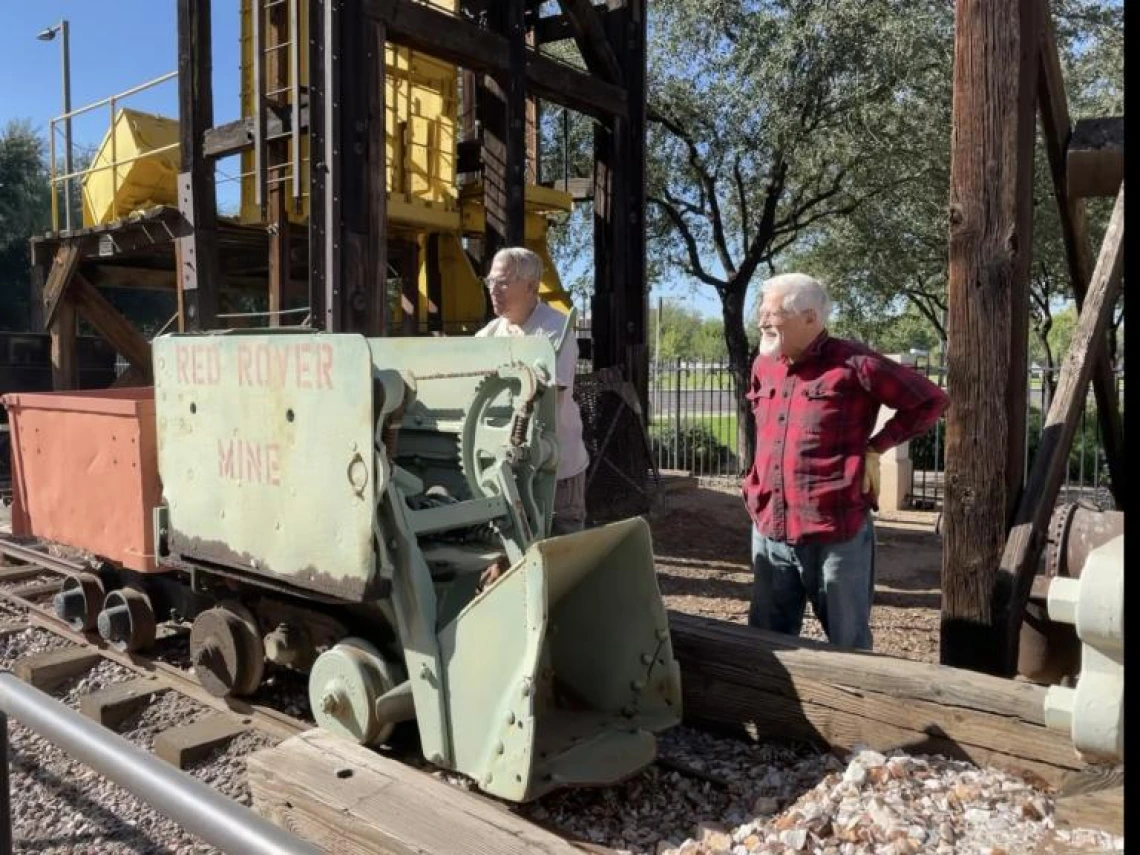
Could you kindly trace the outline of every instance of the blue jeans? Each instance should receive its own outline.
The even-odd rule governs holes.
[[[870,614],[874,590],[874,530],[870,514],[852,539],[840,543],[791,545],[765,537],[753,525],[752,550],[754,581],[749,624],[755,627],[797,636],[801,633],[806,601],[810,600],[815,614],[832,644],[843,647],[871,650]]]

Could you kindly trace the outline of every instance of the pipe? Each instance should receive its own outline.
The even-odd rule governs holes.
[[[118,735],[96,724],[52,697],[23,683],[11,673],[0,673],[0,718],[6,714],[118,785],[123,787],[203,841],[224,851],[254,855],[319,855],[319,848],[298,838],[192,777],[183,773]],[[11,820],[9,815],[0,817],[0,833]],[[0,807],[6,807],[4,795],[0,792]],[[2,775],[7,776],[7,762]]]
[[[11,797],[9,774],[9,740],[8,717],[4,711],[0,709],[0,855],[11,855],[13,848]]]

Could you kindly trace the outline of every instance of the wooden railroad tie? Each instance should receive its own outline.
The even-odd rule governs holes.
[[[87,672],[101,659],[100,654],[96,651],[80,647],[68,647],[26,657],[16,662],[13,671],[18,678],[32,686],[45,692],[51,692],[71,679]]]
[[[226,745],[237,736],[250,729],[249,719],[239,718],[226,714],[210,714],[191,723],[166,730],[156,736],[153,745],[153,754],[183,770],[206,756],[214,749]]]
[[[114,684],[83,696],[80,700],[80,712],[108,729],[118,730],[129,717],[144,707],[155,697],[170,689],[153,678],[143,677]]]

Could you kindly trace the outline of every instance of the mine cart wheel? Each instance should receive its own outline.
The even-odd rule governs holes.
[[[363,745],[382,745],[391,735],[396,723],[382,720],[376,712],[376,701],[400,682],[400,675],[369,642],[358,638],[348,638],[340,641],[316,660],[310,672],[309,683],[309,697],[311,710],[319,727]]]
[[[260,685],[265,670],[265,653],[263,641],[256,621],[249,609],[235,601],[225,601],[217,606],[199,613],[192,624],[190,636],[190,655],[199,683],[216,697],[245,696],[254,693]]]
[[[143,592],[135,588],[125,587],[110,592],[105,597],[102,610],[96,620],[99,635],[112,647],[121,652],[134,652],[143,650],[153,645],[156,635],[156,620],[149,597]]]
[[[68,624],[70,628],[78,632],[86,632],[96,629],[98,616],[103,606],[106,594],[103,583],[99,576],[93,573],[82,572],[67,575],[64,579],[61,590],[53,597],[53,607],[57,616]]]

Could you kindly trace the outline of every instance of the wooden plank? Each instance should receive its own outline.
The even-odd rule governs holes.
[[[293,168],[300,169],[298,151],[298,163],[291,165],[288,136],[275,141],[265,140],[266,160],[270,167],[280,167],[269,171],[275,181],[269,186],[267,207],[268,219],[268,324],[272,327],[281,326],[282,320],[280,313],[285,306],[285,294],[289,278],[289,240],[288,195],[285,177]],[[289,82],[288,54],[280,49],[272,49],[290,40],[287,4],[278,4],[268,7],[268,49],[264,58],[265,78],[268,82],[267,88],[278,93],[262,99],[263,109],[276,119],[276,110],[290,115],[284,90],[288,90]],[[256,6],[259,16],[265,13],[261,6]],[[267,127],[267,120],[263,119],[262,126],[263,132]]]
[[[993,592],[993,610],[998,626],[1004,627],[1002,672],[1009,676],[1016,673],[1019,636],[1025,607],[1045,542],[1047,529],[1062,484],[1067,474],[1070,449],[1075,432],[1082,417],[1095,355],[1095,343],[1102,340],[1108,327],[1120,288],[1123,265],[1124,190],[1121,186],[1087,295],[1062,366],[1055,393],[1045,420],[1038,450],[1032,462],[1027,484],[1003,553]]]
[[[160,732],[154,739],[152,750],[155,755],[180,769],[184,769],[210,754],[214,749],[227,744],[234,738],[250,728],[248,721],[224,714],[211,714],[186,725],[179,726]]]
[[[183,318],[186,330],[207,330],[217,327],[218,295],[217,217],[213,164],[204,157],[202,146],[204,131],[213,125],[211,1],[207,0],[178,0],[178,65],[181,172],[179,176],[179,208],[190,230],[189,236],[180,238],[181,248],[179,273],[183,295]]]
[[[1039,105],[1043,135],[1059,212],[1063,244],[1077,308],[1081,310],[1094,265],[1093,248],[1089,234],[1085,200],[1068,195],[1067,151],[1072,132],[1060,59],[1047,0],[1043,0],[1039,83]],[[1108,342],[1097,343],[1098,351],[1093,373],[1093,385],[1102,442],[1109,471],[1109,485],[1118,509],[1123,508],[1126,500],[1126,477],[1123,458],[1123,426],[1115,379],[1111,363]]]
[[[1124,178],[1124,121],[1122,116],[1115,117],[1082,119],[1077,122],[1068,143],[1066,158],[1068,195],[1073,198],[1115,196]]]
[[[96,330],[107,339],[124,358],[147,377],[151,377],[151,351],[149,341],[80,274],[76,272],[72,288],[73,296],[76,306]]]
[[[321,731],[313,730],[251,755],[246,761],[254,811],[306,838],[325,851],[351,855],[421,855],[521,855],[528,852],[549,855],[580,855],[581,850],[559,837],[532,824],[490,800],[439,781],[428,774]]]
[[[43,297],[44,306],[43,315],[43,329],[49,329],[53,323],[60,305],[65,299],[79,260],[79,250],[78,245],[68,242],[58,248],[44,288]]]
[[[103,689],[84,695],[80,698],[80,712],[103,726],[117,731],[125,721],[136,712],[145,707],[155,697],[167,691],[168,687],[161,684],[154,678],[139,678],[113,684]]]
[[[100,654],[96,651],[80,647],[68,647],[26,657],[16,662],[13,671],[18,678],[32,686],[46,692],[50,692],[69,680],[87,672],[101,659]]]
[[[1097,792],[1066,797],[1056,800],[1054,807],[1054,819],[1057,826],[1062,827],[1101,830],[1121,837],[1124,833],[1124,789],[1122,785]]]
[[[899,748],[915,753],[936,752],[1031,775],[1056,787],[1087,766],[1072,747],[1067,734],[1044,727],[1045,687],[943,666],[836,648],[816,642],[764,632],[742,625],[671,612],[669,616],[674,652],[681,666],[685,719],[694,726],[730,729],[760,740],[806,742],[847,751],[862,743],[880,750]]]
[[[996,672],[1008,657],[1004,627],[995,620],[990,598],[1007,531],[1022,487],[1026,419],[1029,275],[1031,257],[1033,164],[1040,0],[1021,0],[998,7],[981,0],[963,0],[955,5],[955,54],[953,66],[953,135],[951,155],[947,361],[954,403],[947,414],[940,653],[944,664]]]
[[[364,14],[381,19],[387,26],[388,40],[471,70],[500,74],[510,71],[510,56],[508,40],[504,36],[457,17],[411,0],[363,0]],[[529,49],[526,53],[526,87],[533,94],[543,99],[598,118],[627,115],[628,106],[625,91],[620,87]]]

